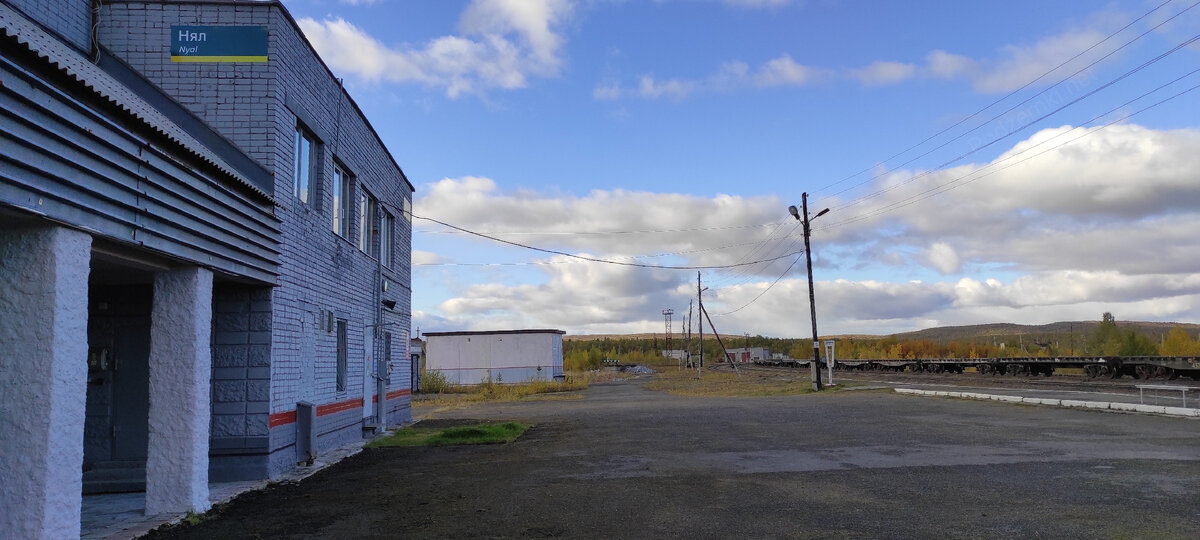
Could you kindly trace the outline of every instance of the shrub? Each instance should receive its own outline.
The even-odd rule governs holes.
[[[424,373],[421,383],[421,393],[435,393],[439,394],[451,391],[451,386],[445,374],[437,370],[431,370]]]

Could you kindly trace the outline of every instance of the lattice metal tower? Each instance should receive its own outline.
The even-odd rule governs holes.
[[[667,309],[662,311],[665,321],[666,350],[671,352],[672,322],[672,316],[674,312],[673,309]],[[674,354],[669,352],[668,354]]]

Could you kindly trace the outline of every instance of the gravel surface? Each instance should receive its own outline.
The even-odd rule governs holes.
[[[685,398],[647,391],[637,379],[592,386],[582,400],[524,402],[480,405],[436,415],[440,418],[525,421],[535,425],[519,441],[504,446],[368,449],[297,484],[278,485],[241,496],[196,526],[157,531],[150,538],[415,538],[550,537],[585,538],[642,537],[732,538],[751,537],[828,538],[1200,538],[1200,421],[1195,420],[904,396],[885,391],[836,392],[775,398]]]

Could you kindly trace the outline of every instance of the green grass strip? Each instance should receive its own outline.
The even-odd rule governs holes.
[[[508,422],[499,424],[487,424],[442,428],[403,428],[389,436],[375,440],[365,446],[370,447],[463,445],[472,444],[496,444],[513,442],[528,429],[531,425],[515,422]]]

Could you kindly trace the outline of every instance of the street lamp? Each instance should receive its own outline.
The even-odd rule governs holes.
[[[813,391],[822,391],[822,383],[819,370],[820,356],[820,345],[818,338],[816,319],[815,300],[813,286],[811,252],[809,239],[811,232],[810,226],[811,220],[821,216],[830,211],[827,207],[811,218],[808,216],[807,201],[807,192],[802,194],[802,213],[793,205],[788,208],[791,215],[802,223],[807,267],[810,307],[812,326],[813,360],[811,366],[811,376]]]

